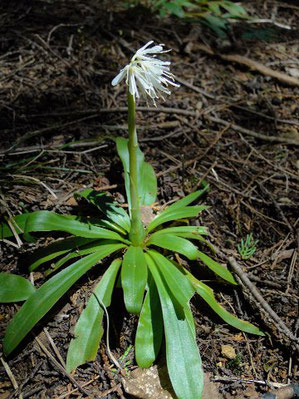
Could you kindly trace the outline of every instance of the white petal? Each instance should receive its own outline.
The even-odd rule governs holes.
[[[129,90],[130,92],[133,96],[135,99],[135,95],[138,99],[139,95],[135,79],[134,71],[131,69],[130,68],[129,75]]]
[[[144,52],[141,53],[145,54],[154,53],[159,53],[163,51],[163,47],[161,45],[158,45],[154,46],[148,49],[142,51]]]
[[[127,70],[126,72],[126,68],[127,67],[123,68],[117,76],[113,79],[111,83],[113,87],[114,86],[116,85],[125,77]]]
[[[142,47],[138,50],[137,50],[136,54],[142,53],[149,45],[153,43],[153,40],[152,40],[148,42]]]
[[[151,85],[144,79],[139,75],[135,74],[137,82],[138,83],[138,87],[141,87],[146,91],[151,88]]]

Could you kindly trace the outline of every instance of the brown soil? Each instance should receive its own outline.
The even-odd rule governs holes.
[[[295,336],[298,331],[298,270],[296,266],[298,250],[298,151],[298,86],[288,81],[288,77],[299,79],[298,54],[298,31],[276,25],[298,26],[299,7],[291,2],[253,1],[248,6],[249,13],[263,19],[274,17],[275,23],[233,25],[227,37],[222,39],[200,24],[174,20],[160,20],[141,9],[124,11],[112,2],[89,0],[52,0],[1,2],[0,52],[1,130],[0,200],[2,213],[6,216],[41,209],[55,210],[60,213],[74,213],[77,205],[72,194],[84,187],[110,191],[117,201],[124,202],[121,168],[111,137],[126,135],[126,99],[124,86],[112,88],[110,82],[135,50],[151,39],[172,49],[173,70],[182,86],[156,108],[150,107],[137,112],[141,148],[159,176],[159,203],[163,204],[193,191],[205,180],[212,186],[204,202],[212,207],[198,221],[210,229],[212,242],[219,251],[218,260],[225,264],[225,258],[234,257],[252,283],[257,286],[265,301]],[[272,388],[296,383],[298,376],[295,343],[263,307],[245,284],[233,289],[200,270],[194,263],[191,270],[213,288],[219,301],[238,316],[260,326],[267,335],[262,338],[241,333],[224,324],[196,297],[192,303],[204,368],[218,384],[217,388],[222,398],[255,398]],[[13,356],[0,365],[0,398],[46,398],[85,397],[84,393],[57,365],[59,361],[44,329],[49,333],[64,360],[74,325],[87,299],[90,288],[102,272],[93,270],[64,297]],[[79,368],[73,377],[94,398],[130,398],[123,388],[120,373],[113,372],[103,339],[96,361]],[[110,312],[112,326],[110,330],[111,350],[118,359],[133,343],[138,318],[126,314],[120,293],[116,293]],[[19,249],[3,242],[1,249],[1,269],[26,276],[31,252],[53,239],[40,235],[36,243],[26,243]],[[258,242],[256,252],[245,262],[236,247],[249,232]],[[284,75],[286,80],[269,76],[268,72],[231,60],[227,55],[244,56]],[[0,306],[0,337],[15,312],[17,305]],[[223,344],[235,348],[236,358],[229,361],[223,354]],[[128,355],[128,372],[135,367],[133,348]],[[33,273],[37,287],[44,281],[43,273]],[[39,344],[38,339],[46,348],[46,353]]]

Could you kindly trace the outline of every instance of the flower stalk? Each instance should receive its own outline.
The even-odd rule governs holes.
[[[138,140],[136,131],[135,110],[135,99],[128,89],[127,93],[128,101],[128,125],[129,139],[128,143],[129,159],[130,192],[131,198],[131,228],[129,236],[131,241],[134,246],[138,246],[142,244],[144,240],[145,234],[145,230],[142,223],[139,203],[138,190],[138,169],[137,160]]]

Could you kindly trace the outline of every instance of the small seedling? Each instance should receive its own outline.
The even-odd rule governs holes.
[[[125,352],[123,354],[119,359],[119,361],[125,371],[125,374],[128,375],[130,370],[129,369],[128,367],[131,363],[132,365],[132,360],[126,360],[126,359],[128,356],[133,347],[132,345],[129,345]],[[119,371],[115,368],[111,369],[112,372],[116,373]]]
[[[252,233],[248,234],[247,233],[246,240],[242,239],[241,240],[241,241],[237,248],[242,259],[245,260],[249,259],[255,252],[256,250],[256,246],[258,242],[258,240],[254,240],[252,234]]]

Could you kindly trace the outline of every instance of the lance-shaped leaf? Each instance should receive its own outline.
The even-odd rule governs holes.
[[[153,204],[156,200],[157,194],[157,179],[152,165],[144,161],[143,161],[140,168],[140,173],[138,191],[139,201],[140,205],[149,205]]]
[[[103,311],[102,303],[107,308],[110,304],[113,290],[117,273],[121,264],[121,260],[116,258],[104,274],[100,281],[95,288],[89,299],[86,307],[81,314],[74,331],[75,338],[71,340],[67,356],[66,369],[69,372],[75,369],[80,365],[86,362],[95,360],[101,338],[103,334],[102,322],[104,310]]]
[[[165,257],[158,252],[154,250],[150,250],[147,252],[152,259],[153,259],[157,267],[163,276],[174,296],[179,304],[183,307],[189,302],[195,291],[185,274],[181,271],[183,270],[179,268]]]
[[[202,237],[202,235],[195,233],[184,232],[180,232],[175,234],[178,236],[184,238],[186,238],[199,241],[203,243],[209,247],[214,253],[215,251],[215,250],[211,243],[207,241],[207,240]]]
[[[126,245],[112,240],[96,240],[86,245],[79,249],[74,252],[70,252],[56,262],[55,265],[48,269],[45,273],[46,277],[53,273],[59,268],[72,259],[86,255],[88,255],[92,253],[97,252],[103,247],[108,251],[113,248],[113,252],[115,252],[126,247]]]
[[[184,238],[177,236],[169,234],[162,234],[155,236],[156,235],[151,236],[147,244],[148,246],[153,245],[175,252],[179,253],[185,256],[191,260],[196,260],[198,251],[197,247],[188,240]]]
[[[142,368],[149,368],[155,360],[159,352],[161,346],[163,331],[163,322],[161,306],[157,289],[155,283],[151,277],[148,289],[139,318],[135,341],[135,355],[138,366]]]
[[[77,216],[61,215],[48,211],[37,211],[29,214],[18,215],[14,219],[14,225],[18,226],[17,232],[21,229],[24,233],[43,231],[63,231],[80,237],[91,238],[101,238],[119,240],[125,242],[125,239],[117,233],[92,224],[77,220]],[[9,226],[3,224],[0,229],[0,238],[11,237],[13,234]]]
[[[170,211],[181,208],[181,207],[185,207],[190,204],[196,200],[205,193],[209,190],[209,185],[207,184],[204,189],[196,191],[177,201],[171,205],[166,209],[167,212]]]
[[[167,284],[161,275],[151,257],[146,254],[146,258],[151,274],[152,274],[158,289],[162,309],[166,344],[166,348],[167,368],[172,385],[178,398],[182,399],[201,398],[203,387],[203,373],[200,355],[192,329],[184,312],[182,314],[181,310],[176,308],[176,301],[171,292]]]
[[[237,285],[237,283],[234,278],[232,274],[230,273],[228,269],[218,263],[205,254],[200,251],[198,251],[198,256],[201,261],[210,269],[217,275],[224,279],[232,284]]]
[[[190,280],[197,292],[207,303],[225,322],[236,328],[245,332],[262,336],[266,335],[262,331],[250,323],[246,321],[241,320],[235,316],[230,313],[217,302],[212,289],[192,276],[189,272],[187,272]]]
[[[33,294],[34,294],[36,290],[32,283],[23,277],[10,273],[0,272],[0,303],[16,302],[25,300]]]
[[[74,258],[81,256],[77,253],[79,252],[69,252],[64,256],[62,257],[49,267],[44,273],[45,277],[47,277],[54,273],[61,267],[72,259],[76,259]]]
[[[177,209],[176,209],[169,211],[167,209],[160,214],[155,217],[150,223],[147,228],[147,232],[149,232],[153,230],[160,225],[167,222],[175,220],[180,220],[180,219],[196,217],[201,211],[209,208],[209,206],[187,206],[189,207],[184,207]]]
[[[31,257],[33,262],[29,268],[30,271],[34,271],[38,267],[43,264],[56,258],[69,252],[69,251],[78,249],[82,246],[98,239],[93,239],[78,237],[72,237],[56,241],[44,248],[39,249],[34,252]]]
[[[189,303],[184,307],[184,311],[187,322],[188,323],[193,335],[193,336],[196,341],[196,331],[195,327],[194,318],[190,307],[190,303]]]
[[[162,234],[173,234],[177,235],[184,234],[206,235],[208,235],[209,234],[208,229],[204,226],[191,226],[187,225],[189,226],[179,226],[164,228],[153,233],[152,236],[156,236]]]
[[[138,146],[137,155],[138,181],[138,189],[139,205],[150,205],[155,202],[157,194],[157,180],[152,166],[144,161],[144,156]],[[123,164],[124,171],[125,185],[128,203],[129,203],[129,209],[131,209],[130,197],[130,189],[129,166],[129,161],[128,140],[120,137],[115,139],[117,150]]]
[[[52,307],[77,280],[93,266],[103,258],[109,255],[115,250],[110,247],[107,249],[104,245],[99,251],[79,260],[55,275],[38,289],[35,293],[30,296],[13,318],[7,327],[4,339],[4,352],[6,356],[13,351],[22,340],[35,325]],[[115,251],[119,248],[116,244]]]
[[[140,247],[130,246],[124,256],[121,271],[121,282],[124,293],[124,299],[126,308],[129,313],[139,314],[141,310],[147,277],[148,276],[147,267],[142,248]]]
[[[130,231],[130,219],[126,211],[115,203],[112,198],[107,196],[105,193],[96,191],[92,189],[87,189],[82,192],[75,194],[84,198],[90,203],[93,204],[96,208],[100,210],[106,220],[112,221],[111,228],[115,229],[123,234]]]

